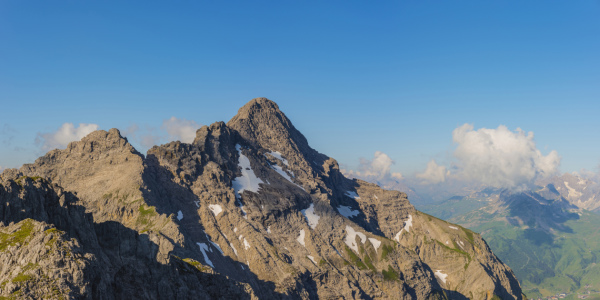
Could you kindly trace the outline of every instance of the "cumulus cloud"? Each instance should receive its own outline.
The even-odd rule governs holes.
[[[399,180],[403,178],[402,174],[398,172],[390,173],[391,167],[395,162],[386,154],[380,151],[376,151],[374,155],[373,160],[369,160],[364,158],[360,158],[360,164],[357,171],[349,170],[350,171],[342,170],[346,175],[353,177],[358,177],[368,181],[379,181],[386,180],[392,178]]]
[[[73,123],[64,123],[57,131],[49,133],[38,133],[36,140],[36,144],[40,146],[42,150],[46,151],[58,148],[65,148],[70,142],[74,141],[78,141],[90,133],[98,129],[99,126],[96,124],[92,124],[80,123],[78,127],[75,127]]]
[[[196,134],[196,130],[202,126],[193,120],[179,119],[175,117],[171,117],[171,118],[163,121],[161,128],[167,132],[170,140],[179,140],[185,143],[191,143],[195,138]]]
[[[456,160],[457,174],[461,179],[476,181],[489,186],[500,188],[516,188],[524,186],[533,182],[537,179],[548,177],[556,173],[560,162],[560,158],[557,152],[553,151],[545,156],[536,148],[533,132],[526,133],[519,128],[514,132],[502,125],[495,129],[482,128],[477,130],[470,124],[465,124],[453,130],[453,140],[457,147],[454,153]]]
[[[435,161],[436,160],[432,160],[428,162],[425,172],[414,175],[418,178],[422,180],[422,183],[436,184],[438,183],[445,182],[447,177],[449,173],[445,166],[438,165]]]
[[[134,141],[138,143],[143,147],[147,149],[160,144],[164,137],[158,132],[156,128],[148,126],[144,126],[142,129],[138,124],[133,124],[126,129],[123,133],[129,140]]]
[[[167,142],[178,140],[185,143],[191,143],[195,138],[197,129],[202,125],[190,120],[180,119],[171,116],[171,118],[163,120],[161,127],[159,128],[147,125],[142,125],[134,124],[128,127],[123,133],[129,140],[134,141],[137,145],[141,145],[142,149],[148,149],[154,146]]]

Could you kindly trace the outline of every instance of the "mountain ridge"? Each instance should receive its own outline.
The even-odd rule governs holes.
[[[596,213],[577,207],[572,201],[565,198],[551,183],[546,186],[532,191],[512,192],[508,190],[490,189],[464,197],[455,197],[439,203],[419,208],[430,213],[469,228],[481,232],[497,255],[514,270],[527,294],[532,297],[544,297],[562,293],[570,294],[571,299],[575,299],[578,293],[582,295],[599,290],[597,258],[600,253],[599,235],[600,217]]]
[[[170,266],[186,259],[202,273],[208,272],[236,291],[245,290],[248,298],[294,298],[307,299],[341,297],[347,298],[490,299],[495,295],[508,299],[523,299],[520,287],[511,270],[493,255],[487,245],[478,235],[416,211],[404,193],[384,190],[375,185],[343,176],[336,161],[314,150],[275,103],[265,98],[257,98],[242,107],[228,123],[220,122],[199,128],[192,144],[174,142],[152,147],[144,157],[116,129],[95,132],[61,150],[54,150],[18,170],[5,170],[1,176],[7,180],[38,177],[57,184],[74,195],[93,220],[94,227],[106,228],[103,236],[110,234],[112,226],[122,226],[136,237],[146,236],[158,245],[155,257],[157,264]],[[116,291],[106,290],[84,295],[109,298]],[[168,268],[163,271],[177,281],[177,274]],[[148,294],[143,298],[163,298],[157,294]],[[154,262],[139,259],[138,263],[148,265]],[[222,297],[233,297],[233,293],[223,292]],[[12,295],[2,288],[0,295]],[[13,280],[0,276],[0,281]]]

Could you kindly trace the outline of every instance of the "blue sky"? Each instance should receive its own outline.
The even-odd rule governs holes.
[[[395,161],[391,171],[409,174],[422,171],[431,159],[450,167],[453,160],[452,130],[468,122],[476,129],[502,126],[534,132],[538,149],[545,155],[556,149],[561,159],[560,171],[596,170],[600,159],[600,1],[177,1],[1,1],[0,12],[0,167],[17,167],[45,153],[35,138],[55,131],[65,123],[93,123],[104,129],[116,127],[123,131],[135,125],[149,133],[160,134],[163,121],[172,117],[204,124],[230,119],[244,103],[257,96],[273,99],[317,149],[351,168],[357,168],[359,157],[372,158],[375,151],[382,151]],[[143,148],[138,140],[133,145]]]

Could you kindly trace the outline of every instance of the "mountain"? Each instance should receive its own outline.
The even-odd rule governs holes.
[[[524,299],[521,288],[513,272],[492,253],[484,240],[472,231],[417,211],[404,193],[382,189],[376,185],[343,177],[335,160],[314,150],[275,103],[265,98],[256,98],[245,105],[227,124],[220,122],[200,128],[192,144],[173,142],[151,148],[145,156],[135,150],[117,129],[94,132],[63,150],[54,150],[19,169],[7,169],[0,176],[0,296],[12,298],[165,299],[209,298],[238,299],[357,299]]]
[[[585,178],[576,174],[565,173],[560,176],[556,176],[540,182],[544,186],[552,183],[557,192],[571,203],[581,208],[596,212],[600,212],[600,182],[598,182],[598,178]]]
[[[455,197],[436,204],[420,207],[424,211],[464,226],[481,234],[488,241],[491,248],[500,258],[510,266],[520,280],[526,294],[530,297],[538,297],[554,295],[558,293],[571,293],[574,300],[575,294],[600,291],[600,267],[597,263],[600,256],[600,216],[587,210],[579,208],[563,197],[554,185],[550,184],[539,190],[513,193],[507,190],[489,189],[463,197]]]

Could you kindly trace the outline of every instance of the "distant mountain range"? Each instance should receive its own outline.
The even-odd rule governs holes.
[[[482,234],[494,252],[507,264],[511,267],[521,282],[525,293],[534,298],[562,293],[570,294],[567,298],[576,299],[578,294],[600,292],[600,222],[598,188],[598,183],[591,179],[585,179],[572,173],[545,180],[545,186],[522,192],[511,192],[507,190],[489,188],[463,196],[456,196],[433,204],[417,205],[419,209],[442,219],[459,224]]]
[[[552,184],[557,191],[562,196],[577,207],[600,213],[600,178],[595,176],[591,178],[585,178],[576,174],[566,173],[560,176],[554,177],[539,183],[543,185]]]

